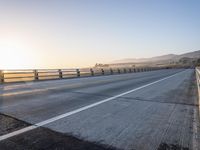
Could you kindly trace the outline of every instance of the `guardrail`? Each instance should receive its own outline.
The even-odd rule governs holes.
[[[200,67],[196,67],[195,71],[196,69],[196,78],[197,82],[198,94],[198,99],[200,103]],[[199,116],[200,114],[200,104],[199,106]]]
[[[29,81],[34,81],[56,79],[63,79],[79,77],[106,75],[120,74],[125,73],[129,73],[140,72],[156,70],[164,68],[157,68],[149,67],[147,68],[92,68],[72,69],[46,69],[26,70],[0,70],[0,83],[16,82]]]

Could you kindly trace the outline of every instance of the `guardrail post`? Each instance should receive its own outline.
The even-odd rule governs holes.
[[[80,70],[78,69],[76,69],[77,77],[80,77]]]
[[[63,77],[62,70],[60,69],[58,69],[59,74],[59,78],[62,79]]]
[[[92,68],[90,69],[91,75],[92,76],[94,76],[94,72]]]
[[[32,71],[34,72],[34,80],[39,80],[39,75],[37,70]]]
[[[130,67],[129,69],[129,73],[133,72],[132,71]]]
[[[4,74],[3,70],[0,70],[0,83],[4,83]]]
[[[111,76],[113,73],[113,71],[111,67],[110,70]]]
[[[124,73],[126,73],[126,68],[124,68]]]
[[[117,70],[119,74],[121,73],[119,67]]]
[[[102,73],[103,76],[105,74],[104,69],[101,69]]]

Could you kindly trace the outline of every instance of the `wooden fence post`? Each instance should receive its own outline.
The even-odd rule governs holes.
[[[78,69],[76,69],[77,77],[80,77],[80,70]]]
[[[92,68],[90,69],[91,75],[92,76],[94,76],[94,72]]]
[[[59,77],[61,80],[63,77],[62,70],[60,69],[58,69]]]
[[[39,80],[39,75],[37,70],[32,71],[34,72],[34,80]]]
[[[101,69],[102,73],[103,76],[105,74],[104,69]]]
[[[3,70],[0,70],[0,83],[4,83],[4,74]]]
[[[111,76],[113,73],[113,71],[111,67],[110,70]]]
[[[119,74],[121,73],[119,68],[117,69]]]

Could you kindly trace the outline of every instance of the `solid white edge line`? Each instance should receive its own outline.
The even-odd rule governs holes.
[[[38,123],[34,125],[29,126],[13,132],[0,136],[0,141],[2,141],[11,137],[27,132],[37,128],[45,125],[56,121],[69,116],[80,112],[96,106],[104,103],[115,99],[125,95],[136,91],[152,85],[165,80],[173,77],[181,73],[185,72],[185,70],[180,72],[179,72],[167,77],[161,79],[150,83],[139,87],[128,91],[117,95],[100,101],[83,107],[66,113],[46,120]]]

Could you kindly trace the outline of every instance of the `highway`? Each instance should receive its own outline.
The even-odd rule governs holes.
[[[162,70],[114,75],[67,79],[20,83],[2,84],[0,86],[0,150],[26,149],[41,149],[48,150],[52,149],[63,150],[124,150],[191,150],[200,150],[200,133],[199,106],[196,82],[194,69],[164,69]]]

